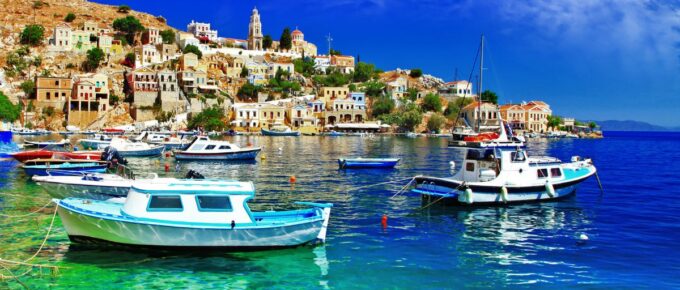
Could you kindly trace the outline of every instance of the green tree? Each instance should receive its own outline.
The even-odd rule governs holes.
[[[547,123],[547,127],[550,128],[558,128],[562,122],[562,118],[558,116],[550,115],[547,118],[548,122]]]
[[[279,50],[290,50],[292,47],[292,39],[290,30],[287,26],[283,31],[280,38],[279,43]]]
[[[363,62],[357,62],[353,76],[353,81],[356,82],[365,82],[373,78],[377,77],[377,74],[376,69],[374,64],[371,64]]]
[[[429,111],[437,112],[441,112],[442,107],[441,100],[438,94],[430,93],[423,98],[423,101],[422,106],[424,110]]]
[[[415,69],[411,69],[409,75],[410,77],[417,78],[421,77],[423,74],[422,70],[418,68],[413,68]]]
[[[189,44],[184,47],[183,52],[184,54],[188,53],[192,53],[196,54],[199,59],[203,58],[202,57],[202,53],[198,47],[194,45]]]
[[[257,101],[258,97],[258,93],[260,89],[260,87],[254,85],[248,82],[247,82],[238,90],[237,95],[241,100],[250,101]]]
[[[6,57],[6,63],[5,72],[8,76],[13,77],[18,74],[23,72],[27,68],[29,64],[26,60],[22,54],[22,53],[18,48],[18,50],[8,53]]]
[[[401,112],[397,125],[412,132],[415,126],[419,125],[422,121],[423,114],[417,109],[412,109]]]
[[[113,28],[118,31],[124,34],[126,38],[127,43],[134,44],[136,34],[145,30],[144,26],[141,23],[138,19],[130,15],[123,18],[119,18],[114,20],[113,24]]]
[[[418,90],[415,88],[409,88],[407,91],[406,98],[410,101],[415,102],[418,98]]]
[[[264,35],[262,41],[263,49],[268,49],[272,47],[273,41],[271,35],[267,34],[268,35]]]
[[[489,102],[494,104],[498,104],[498,97],[496,93],[492,91],[488,90],[485,90],[481,95],[481,100],[484,102]]]
[[[427,123],[427,127],[430,132],[434,132],[438,133],[440,132],[440,128],[446,123],[446,118],[442,115],[438,113],[436,113],[431,116]]]
[[[338,50],[333,49],[331,48],[329,52],[330,55],[342,55],[342,52]]]
[[[135,61],[136,57],[134,53],[132,52],[125,54],[124,62],[124,66],[125,65],[132,68],[135,66]]]
[[[311,58],[305,57],[307,58],[302,58],[293,60],[294,68],[297,73],[301,74],[306,77],[309,77],[315,73],[314,62]]]
[[[0,117],[3,121],[7,121],[12,122],[16,120],[20,117],[21,111],[20,106],[12,103],[6,95],[2,92],[0,92]]]
[[[588,127],[592,130],[591,131],[595,129],[596,127],[597,129],[597,124],[593,121],[592,121],[588,123]]]
[[[379,81],[375,81],[373,80],[364,83],[364,91],[368,97],[376,97],[382,95],[383,92],[385,88],[385,84]]]
[[[92,72],[96,71],[100,64],[104,59],[105,56],[103,50],[97,47],[98,48],[93,48],[87,51],[87,57],[82,66],[85,71]]]
[[[31,25],[26,25],[20,35],[20,43],[27,45],[36,46],[41,44],[43,39],[45,31],[43,25],[33,24],[29,24]]]
[[[351,80],[351,76],[349,75],[342,74],[340,71],[333,68],[329,68],[326,75],[318,75],[313,77],[314,82],[319,85],[337,87],[347,85]]]
[[[378,117],[382,115],[390,114],[395,107],[395,105],[394,101],[390,98],[386,96],[382,96],[377,98],[373,101],[372,108],[372,116],[377,118]]]
[[[458,98],[454,100],[456,101],[449,102],[446,109],[445,109],[444,113],[446,117],[452,120],[457,118],[459,113],[461,109],[471,103],[472,103],[472,98]]]
[[[31,96],[34,93],[35,89],[35,83],[31,80],[27,80],[23,82],[20,85],[21,90],[22,90],[27,98]]]
[[[162,39],[163,43],[168,44],[172,44],[175,40],[175,32],[171,29],[167,29],[160,32],[160,35]]]
[[[123,13],[127,14],[132,9],[127,5],[119,5],[117,10],[119,13]]]
[[[70,12],[65,16],[64,20],[65,22],[69,22],[69,23],[76,19],[76,15],[74,13]]]
[[[247,78],[249,74],[249,70],[244,66],[243,68],[242,66],[242,69],[240,73],[240,77],[243,78]]]
[[[222,131],[226,126],[225,120],[226,118],[223,109],[216,106],[208,108],[197,114],[190,119],[188,125],[189,129],[196,129],[201,128],[207,131]]]

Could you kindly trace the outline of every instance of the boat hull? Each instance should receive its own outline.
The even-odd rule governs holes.
[[[97,149],[101,149],[109,145],[110,145],[111,141],[88,140],[87,140],[83,139],[84,140],[80,140],[80,144],[86,149],[92,149],[96,150]]]
[[[75,208],[60,202],[58,212],[69,237],[73,242],[94,241],[104,241],[108,243],[132,246],[155,247],[194,247],[198,248],[259,249],[287,247],[293,247],[316,241],[318,236],[324,225],[323,219],[286,225],[267,227],[237,227],[233,230],[229,227],[187,227],[189,226],[155,224],[123,217],[102,217],[79,211]]]
[[[195,153],[183,151],[179,151],[175,153],[175,158],[178,160],[213,160],[211,161],[220,160],[254,160],[257,156],[261,150],[259,147],[258,149],[244,150],[236,152],[216,153]]]
[[[156,156],[160,155],[164,152],[165,148],[164,146],[160,145],[149,149],[135,150],[118,150],[119,154],[124,157],[143,157]]]
[[[298,131],[294,131],[280,132],[263,129],[261,129],[261,132],[263,136],[300,136],[301,133]]]
[[[66,168],[53,167],[49,168],[45,167],[41,167],[37,168],[33,167],[24,167],[25,173],[30,176],[36,175],[41,176],[45,176],[49,175],[54,176],[72,176],[76,174],[85,173],[102,173],[106,172],[107,165],[98,165],[96,166],[73,166]]]
[[[340,169],[362,169],[360,168],[368,169],[372,168],[379,169],[389,169],[395,167],[399,161],[398,159],[394,160],[383,160],[379,161],[363,160],[357,160],[339,159],[338,161]]]
[[[422,195],[423,202],[433,203],[440,202],[447,204],[472,205],[488,205],[499,204],[522,203],[556,200],[564,198],[574,194],[577,189],[579,184],[593,174],[589,174],[580,178],[568,181],[553,184],[554,193],[550,195],[545,185],[523,186],[506,186],[507,193],[504,198],[502,192],[502,187],[498,186],[462,185],[462,182],[441,178],[420,176],[415,178],[416,187],[411,191]],[[471,190],[471,196],[466,191],[467,187]]]
[[[118,186],[109,186],[98,184],[94,184],[90,185],[86,184],[69,184],[41,181],[35,181],[52,196],[58,198],[75,197],[97,199],[102,199],[114,197],[125,197],[130,189],[130,185]]]

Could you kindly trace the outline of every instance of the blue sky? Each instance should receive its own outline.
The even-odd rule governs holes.
[[[220,36],[246,38],[250,13],[254,5],[260,10],[264,33],[278,40],[284,27],[298,28],[304,32],[306,39],[317,44],[320,52],[329,49],[324,36],[332,34],[334,48],[355,56],[360,55],[362,61],[370,62],[385,70],[397,68],[421,68],[426,72],[447,80],[453,79],[456,68],[460,78],[468,78],[481,33],[486,36],[484,87],[498,92],[501,103],[526,101],[536,99],[547,101],[552,107],[555,114],[583,119],[605,120],[609,119],[638,120],[666,126],[680,126],[680,1],[584,0],[544,1],[473,0],[455,1],[423,0],[351,0],[225,1],[194,0],[190,1],[96,0],[101,3],[130,5],[135,10],[164,16],[173,27],[186,31],[186,24],[192,20],[212,23]]]

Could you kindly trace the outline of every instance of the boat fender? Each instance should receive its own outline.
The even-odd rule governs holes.
[[[508,200],[508,191],[506,187],[504,186],[502,186],[500,190],[500,196],[503,202],[507,202]]]
[[[546,181],[546,186],[545,184],[546,192],[551,198],[555,197],[555,190],[552,184],[548,181]]]
[[[472,204],[474,201],[474,194],[471,188],[470,187],[466,187],[465,192],[465,202],[468,204]]]

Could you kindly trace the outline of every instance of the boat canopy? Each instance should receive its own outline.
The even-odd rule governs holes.
[[[254,196],[255,192],[254,186],[252,182],[245,182],[229,181],[206,179],[187,179],[170,182],[162,182],[158,183],[152,182],[141,182],[132,184],[132,189],[139,192],[152,194],[156,193],[160,194],[167,193],[194,194],[204,194],[208,193],[232,195],[245,195]]]

